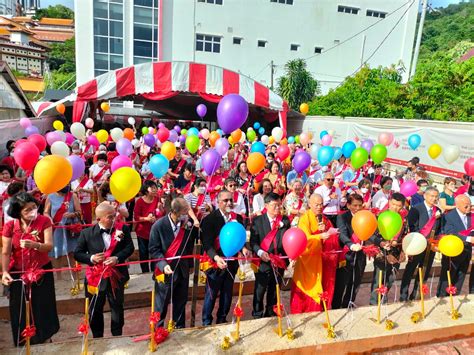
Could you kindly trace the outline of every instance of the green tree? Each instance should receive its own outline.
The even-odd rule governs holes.
[[[296,59],[288,62],[285,66],[285,75],[279,78],[277,91],[288,103],[290,107],[295,110],[299,110],[300,103],[311,101],[316,95],[318,88],[318,84],[311,74],[306,68],[306,62],[302,59]]]
[[[75,19],[74,18],[74,11],[63,5],[59,4],[54,6],[49,6],[46,8],[42,8],[37,10],[35,17],[36,19],[40,19],[44,17],[49,18]]]
[[[51,50],[49,54],[48,63],[51,71],[58,70],[64,73],[68,73],[75,72],[76,67],[75,62],[75,41],[74,37],[62,43],[56,43],[51,46]]]
[[[45,81],[45,86],[47,89],[66,90],[70,90],[74,89],[75,85],[75,73],[64,73],[57,71],[53,71],[50,76]]]

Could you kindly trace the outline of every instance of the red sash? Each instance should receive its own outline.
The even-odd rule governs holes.
[[[369,191],[363,195],[363,199],[364,203],[370,202],[369,201],[371,197],[371,192]]]
[[[176,237],[175,237],[165,253],[165,258],[170,258],[175,257],[181,245],[184,238],[185,231],[185,227],[181,227]],[[162,271],[158,268],[156,268],[155,271],[155,278],[157,282],[164,282],[164,275]]]
[[[474,229],[474,213],[471,213],[470,217],[471,221],[471,227],[465,230],[458,232],[459,235],[467,237],[468,236],[469,236]]]
[[[184,195],[190,193],[191,193],[191,188],[194,183],[195,179],[196,181],[196,177],[194,174],[191,178],[191,179],[187,185],[183,188],[182,192]]]
[[[376,184],[380,185],[381,179],[382,179],[382,175],[374,175],[374,184]]]
[[[239,195],[239,192],[237,191],[236,190],[233,194],[233,200],[234,204],[237,203]]]
[[[256,176],[255,179],[256,182],[259,183],[263,180],[266,174],[269,173],[269,170],[265,169]]]
[[[274,248],[274,252],[276,253],[277,252],[276,247],[275,238],[279,228],[280,223],[282,220],[282,216],[278,215],[273,222],[272,227],[270,231],[265,237],[261,243],[260,245],[261,249],[267,252],[268,252],[271,245],[273,242]]]
[[[54,225],[58,224],[62,221],[63,217],[67,210],[68,209],[70,200],[71,200],[72,194],[70,191],[69,193],[67,193],[61,205],[57,211],[56,212],[53,218],[53,223]]]
[[[303,203],[304,193],[303,193],[299,195],[298,196],[298,203],[296,207],[295,208],[293,204],[293,207],[294,209],[299,210],[302,208]],[[296,216],[296,215],[293,214],[291,212],[288,217],[289,217],[291,223],[293,221]]]
[[[106,171],[108,170],[108,166],[106,164],[98,173],[95,177],[92,178],[93,182],[96,183],[100,180]]]
[[[185,162],[186,161],[182,158],[179,162],[177,166],[173,172],[174,174],[178,174],[179,171],[180,173],[181,168],[184,166]]]
[[[78,186],[79,188],[83,188],[87,183],[89,181],[89,177],[88,176],[84,176],[82,180],[80,182]]]
[[[431,217],[424,226],[420,229],[419,233],[420,233],[426,237],[428,237],[432,230],[435,224],[436,220],[436,215],[437,209],[434,205],[432,208],[432,215]]]
[[[245,190],[246,192],[249,186],[249,180],[248,180],[243,184],[245,185],[242,185],[241,189]]]
[[[193,208],[194,212],[199,219],[201,216],[200,207],[203,203],[205,199],[206,194],[200,194],[198,197],[195,207]]]
[[[334,175],[335,178],[337,178],[342,175],[345,170],[346,170],[347,166],[345,163],[344,163],[340,170],[341,171],[336,172]]]

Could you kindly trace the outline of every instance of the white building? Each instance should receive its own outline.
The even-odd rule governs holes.
[[[243,73],[271,87],[272,62],[274,66],[274,87],[278,77],[284,74],[284,64],[292,59],[305,58],[309,69],[320,83],[323,92],[338,85],[347,76],[357,71],[364,62],[372,67],[403,63],[406,68],[404,79],[408,78],[414,39],[419,0],[182,0],[75,0],[77,80],[79,85],[106,71],[151,60],[172,61],[179,60],[213,64]]]

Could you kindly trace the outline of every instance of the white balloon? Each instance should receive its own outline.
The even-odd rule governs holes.
[[[267,135],[263,135],[261,138],[261,142],[265,144],[266,145],[270,144],[269,143],[269,137]]]
[[[124,133],[122,129],[117,127],[115,128],[114,128],[110,131],[110,135],[112,138],[114,142],[118,142],[120,139],[124,137]]]
[[[131,142],[133,146],[133,147],[138,148],[140,145],[141,144],[139,140],[135,138],[131,141]]]
[[[246,140],[246,135],[243,133],[242,133],[240,138],[239,143],[244,143]]]
[[[402,244],[402,248],[406,255],[411,256],[418,255],[425,251],[427,246],[427,240],[421,233],[413,232],[406,235],[403,239]]]
[[[134,117],[129,117],[128,119],[128,123],[131,125],[135,125],[136,122]]]
[[[210,133],[208,129],[206,128],[205,128],[200,131],[200,132],[203,139],[208,140],[210,136]]]
[[[247,132],[253,131],[254,129],[252,127],[248,127]]]
[[[156,144],[155,142],[156,147],[161,148],[163,143],[158,139],[156,139]]]
[[[78,139],[81,140],[85,138],[85,132],[86,132],[85,128],[83,124],[78,122],[76,122],[71,125],[70,130],[71,134]]]
[[[312,158],[316,160],[318,157],[318,152],[319,148],[318,145],[314,144],[313,144],[310,149],[310,154]]]
[[[55,155],[59,155],[64,157],[68,157],[70,155],[70,151],[69,148],[66,143],[59,141],[55,141],[51,146],[51,153]]]
[[[450,164],[457,160],[459,158],[460,154],[460,148],[457,146],[453,145],[449,145],[449,146],[445,148],[443,152],[443,156],[445,160],[448,164]]]
[[[283,136],[283,132],[282,128],[278,127],[274,127],[272,130],[272,135],[275,140],[275,142],[279,143],[281,140]]]
[[[64,131],[60,130],[56,130],[55,132],[59,134],[61,138],[61,141],[64,142],[66,141],[66,135]]]

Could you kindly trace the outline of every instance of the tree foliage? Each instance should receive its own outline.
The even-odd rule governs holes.
[[[51,50],[49,54],[48,63],[51,71],[57,70],[64,73],[68,73],[75,72],[76,68],[75,61],[75,41],[74,37],[67,40],[63,43],[56,43],[51,46]]]
[[[37,10],[35,17],[36,19],[40,19],[44,17],[49,18],[73,19],[74,19],[74,11],[71,9],[63,5],[59,4],[54,6],[49,6],[46,8],[42,8]]]

